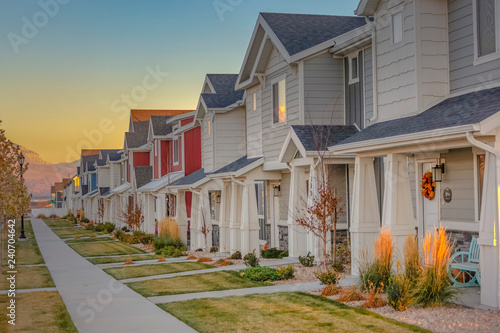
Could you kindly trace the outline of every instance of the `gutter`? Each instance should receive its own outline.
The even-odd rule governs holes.
[[[371,25],[372,29],[372,78],[373,90],[372,94],[373,106],[373,116],[369,120],[369,122],[373,122],[377,120],[378,116],[378,86],[377,81],[378,83],[377,70],[377,45],[376,32],[377,32],[375,23],[370,20],[368,16],[365,16],[365,21],[366,19],[367,24]]]

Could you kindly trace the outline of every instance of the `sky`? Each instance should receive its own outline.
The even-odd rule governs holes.
[[[21,145],[40,154],[49,163],[71,162],[79,158],[81,148],[123,148],[124,131],[128,130],[129,108],[150,109],[178,109],[195,110],[206,73],[238,73],[254,28],[259,12],[271,12],[338,15],[352,15],[359,0],[104,0],[0,0],[0,120],[8,138]]]

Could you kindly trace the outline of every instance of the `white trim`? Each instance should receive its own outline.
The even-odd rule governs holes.
[[[179,159],[180,155],[179,150],[179,135],[174,135],[172,142],[172,160],[173,166],[178,166],[179,164]],[[175,147],[177,147],[177,157],[175,153],[176,151]]]
[[[359,69],[359,51],[356,50],[355,52],[349,55],[348,56],[348,69],[349,73],[348,74],[349,76],[348,85],[351,85],[359,82],[359,74],[360,76]],[[353,59],[356,59],[357,64],[356,73],[357,74],[356,78],[353,78],[352,75],[353,74],[352,71],[353,67],[352,63]]]
[[[271,127],[273,128],[277,126],[282,126],[287,124],[288,119],[287,98],[287,74],[285,73],[271,80],[270,88],[271,90],[271,102],[272,108]],[[274,101],[274,85],[278,83],[278,93],[280,92],[279,89],[279,83],[284,80],[285,90],[285,120],[276,122],[274,120],[274,114],[275,110]],[[279,95],[278,97],[278,105],[279,103]],[[279,119],[279,114],[278,117]]]
[[[403,8],[402,8],[395,11],[393,13],[389,13],[390,17],[390,32],[391,38],[390,36],[391,41],[391,45],[398,45],[404,42],[404,23]],[[401,40],[397,42],[395,42],[394,29],[394,17],[399,14],[401,15]]]
[[[473,20],[473,33],[474,45],[473,43],[474,51],[474,55],[473,66],[479,65],[499,59],[500,59],[500,0],[495,0],[495,26],[496,48],[496,52],[483,56],[479,56],[478,26],[477,17],[478,16],[477,9],[477,0],[472,0],[472,4],[473,8],[472,12]]]

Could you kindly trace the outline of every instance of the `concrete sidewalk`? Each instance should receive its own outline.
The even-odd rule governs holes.
[[[79,255],[57,236],[52,231],[41,219],[32,218],[32,224],[38,245],[49,271],[75,325],[80,332],[197,332],[191,328],[118,281],[111,277]]]
[[[124,265],[125,261],[117,263],[101,264],[96,264],[96,266],[102,269],[112,268],[127,267],[134,267],[144,265],[150,265],[155,264],[153,265],[159,264],[157,265],[172,263],[192,262],[196,262],[198,260],[192,259],[194,260],[190,260],[175,258],[169,258],[164,262],[158,262],[158,259],[148,260],[134,261],[134,265]]]
[[[231,265],[229,266],[225,266],[213,268],[191,271],[149,276],[136,278],[124,279],[119,281],[123,283],[128,283],[144,281],[148,280],[161,279],[176,277],[181,276],[185,276],[210,273],[222,271],[236,271],[248,268],[246,265]],[[281,259],[279,260],[265,261],[258,263],[262,266],[278,266],[287,265],[291,264],[298,263],[298,260],[294,259]]]

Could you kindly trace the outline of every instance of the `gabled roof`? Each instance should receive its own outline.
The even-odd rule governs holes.
[[[152,178],[153,173],[153,169],[152,166],[136,166],[134,167],[135,173],[136,188],[139,188],[150,182]]]
[[[129,128],[129,132],[135,132],[135,126],[137,122],[149,122],[151,116],[173,116],[180,115],[191,111],[189,110],[153,110],[131,109]]]
[[[100,150],[98,149],[82,149],[81,152],[81,156],[98,155],[100,152]]]
[[[236,83],[236,88],[245,89],[259,82],[259,75],[263,75],[274,46],[288,63],[291,64],[333,46],[338,42],[343,42],[347,35],[351,39],[353,31],[367,24],[364,17],[296,14],[262,13],[259,16]]]
[[[235,90],[235,85],[239,74],[207,74],[206,81],[210,82],[215,91],[212,93],[202,93],[200,97],[207,109],[220,109],[225,108],[243,100],[244,92],[243,90]]]
[[[380,0],[361,0],[358,5],[357,9],[353,12],[357,15],[362,16],[373,16],[380,3]]]
[[[416,135],[426,137],[431,137],[427,132],[432,132],[436,135],[453,134],[450,132],[464,133],[464,131],[471,131],[478,127],[477,125],[500,112],[500,87],[496,87],[479,91],[475,91],[456,96],[452,96],[433,106],[418,115],[377,123],[346,139],[336,145],[330,147],[331,150],[336,151],[349,148],[360,147],[365,147],[382,142],[398,142],[412,136]]]
[[[170,116],[151,116],[150,123],[151,121],[151,127],[153,131],[152,135],[155,136],[164,136],[170,134],[172,131],[172,124],[167,124],[167,120],[172,117]]]
[[[164,176],[159,179],[155,179],[139,188],[138,187],[138,192],[155,192],[161,189],[169,184],[174,182],[183,176],[183,171],[178,171],[180,172],[172,172]]]
[[[107,197],[111,195],[110,188],[111,187],[99,187],[99,195],[102,197]]]
[[[247,156],[244,156],[210,174],[213,176],[220,176],[228,174],[232,174],[235,176],[239,176],[251,170],[260,165],[264,163],[264,157],[259,157],[247,158]]]
[[[172,183],[169,187],[192,187],[193,185],[197,185],[206,178],[207,174],[205,173],[203,168],[202,168]]]
[[[81,160],[82,166],[82,173],[84,173],[90,171],[94,171],[95,169],[94,163],[98,160],[100,155],[98,154],[96,155],[92,155],[82,156]]]
[[[103,160],[107,161],[109,157],[109,161],[116,161],[120,159],[121,158],[121,154],[119,153],[119,149],[102,149],[101,152],[100,156]]]
[[[149,121],[141,121],[134,124],[134,132],[125,132],[125,139],[126,145],[128,149],[133,148],[138,148],[142,146],[147,143],[148,132],[149,128]]]

